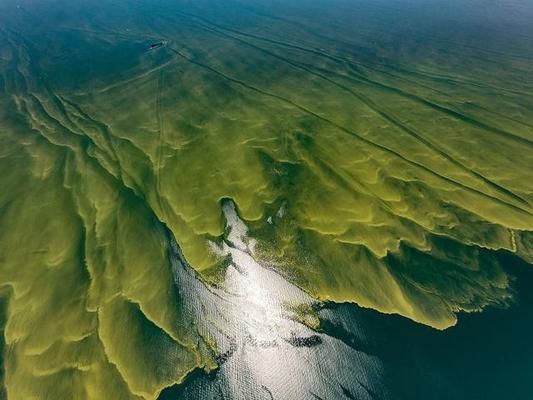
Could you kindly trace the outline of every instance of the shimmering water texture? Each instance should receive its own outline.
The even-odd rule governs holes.
[[[496,381],[513,383],[514,400],[532,393],[531,317],[516,318],[515,330],[504,331],[503,315],[522,315],[515,274],[530,274],[533,252],[533,6],[529,0],[313,0],[175,0],[67,1],[45,0],[0,1],[0,251],[1,399],[384,399],[473,398],[471,393],[486,390],[481,398],[499,398]],[[499,353],[499,368],[478,355],[488,351]],[[487,385],[475,373],[494,374]]]

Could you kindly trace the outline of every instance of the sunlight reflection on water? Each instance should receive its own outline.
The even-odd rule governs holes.
[[[227,269],[223,286],[219,288],[208,287],[201,282],[184,260],[176,243],[172,241],[173,255],[172,260],[182,303],[187,311],[198,324],[197,328],[201,334],[215,339],[220,355],[220,368],[213,377],[202,376],[185,385],[183,397],[189,399],[266,399],[349,398],[368,399],[389,397],[380,383],[383,373],[381,363],[377,358],[355,350],[339,340],[311,329],[297,320],[294,309],[303,305],[311,308],[314,300],[274,271],[255,261],[253,250],[255,243],[247,237],[247,227],[238,216],[233,203],[224,203],[223,209],[229,230],[226,240],[219,246],[212,243],[212,250],[218,253],[231,256],[231,263]]]

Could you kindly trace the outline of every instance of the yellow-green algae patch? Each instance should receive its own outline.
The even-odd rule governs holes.
[[[113,4],[65,7],[58,1],[16,11],[4,3],[0,38],[0,286],[4,343],[2,381],[8,398],[154,399],[164,388],[180,382],[193,368],[215,369],[211,351],[179,304],[162,223],[171,231],[189,263],[205,281],[220,285],[228,260],[211,251],[210,244],[225,235],[221,199],[232,199],[256,242],[255,255],[319,300],[355,303],[387,313],[396,313],[442,330],[454,324],[459,311],[478,311],[489,305],[506,304],[512,296],[511,279],[493,255],[495,250],[508,250],[532,262],[533,198],[533,83],[522,78],[531,73],[532,41],[517,38],[509,57],[486,50],[474,34],[466,47],[423,25],[395,46],[397,20],[370,7],[371,23],[360,20],[356,8],[337,13],[329,8],[321,17],[337,25],[318,24],[312,10],[292,18],[261,18],[247,10],[226,14],[222,2],[205,3]],[[319,326],[309,310],[295,310],[308,326]],[[433,37],[437,44],[416,45],[416,35]],[[152,42],[165,39],[165,45],[152,52],[147,50]]]

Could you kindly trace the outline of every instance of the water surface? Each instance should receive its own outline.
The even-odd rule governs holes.
[[[530,398],[533,358],[528,340],[533,229],[533,7],[529,1],[357,0],[307,1],[129,0],[115,1],[7,0],[0,3],[0,277],[1,372],[2,396],[12,399],[309,398],[407,399],[420,398]]]

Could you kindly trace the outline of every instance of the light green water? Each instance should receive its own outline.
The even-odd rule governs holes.
[[[167,1],[76,2],[44,1],[3,1],[0,8],[0,291],[5,304],[3,383],[8,398],[156,398],[163,389],[180,382],[194,369],[216,369],[216,343],[198,334],[193,316],[183,312],[168,257],[168,245],[160,226],[165,224],[198,277],[210,285],[222,286],[231,258],[212,249],[223,240],[226,223],[221,203],[232,198],[255,243],[254,257],[318,300],[352,304],[407,318],[441,330],[456,325],[458,312],[480,311],[489,305],[506,305],[513,299],[512,279],[495,252],[504,249],[531,263],[533,259],[533,110],[533,7],[526,2],[435,1],[345,1],[287,2]],[[163,46],[150,50],[150,45],[161,42]]]

